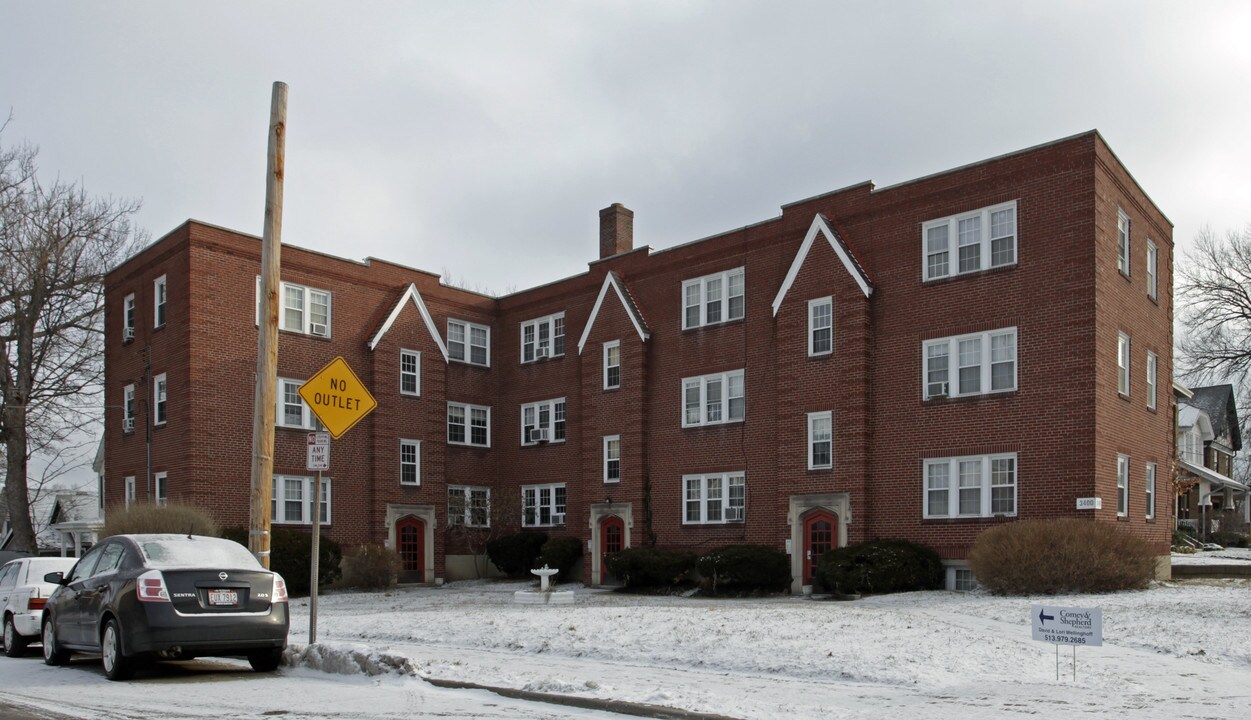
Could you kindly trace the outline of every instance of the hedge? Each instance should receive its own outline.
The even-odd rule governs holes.
[[[823,555],[818,563],[817,577],[826,589],[843,594],[873,593],[877,594],[936,589],[943,587],[945,571],[938,554],[930,548],[908,541],[887,539],[870,541],[857,545],[833,549]]]

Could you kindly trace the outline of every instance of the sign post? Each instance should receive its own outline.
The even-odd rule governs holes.
[[[301,385],[298,393],[328,431],[308,433],[307,469],[317,473],[313,492],[311,562],[309,645],[316,642],[317,606],[319,571],[320,510],[323,495],[322,472],[330,469],[330,438],[339,439],[377,406],[377,402],[341,356],[337,357]]]
[[[1102,617],[1100,608],[1089,608],[1031,605],[1032,640],[1054,643],[1056,650],[1056,679],[1059,680],[1059,648],[1061,644],[1070,645],[1073,649],[1073,677],[1076,681],[1076,650],[1077,646],[1102,646]]]

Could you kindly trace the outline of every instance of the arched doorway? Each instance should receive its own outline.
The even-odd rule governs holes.
[[[398,583],[419,583],[425,581],[424,563],[425,557],[425,525],[423,521],[413,516],[406,516],[396,521],[395,530],[397,551],[400,557],[400,567],[398,577]]]
[[[613,515],[604,517],[601,521],[599,529],[600,545],[600,576],[598,584],[602,585],[617,583],[616,579],[610,574],[605,561],[608,555],[618,552],[625,548],[625,522],[620,516]]]
[[[821,556],[826,552],[838,546],[838,519],[836,514],[820,508],[803,517],[803,585],[814,585],[816,580],[815,573]]]

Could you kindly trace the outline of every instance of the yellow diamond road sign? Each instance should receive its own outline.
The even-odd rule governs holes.
[[[326,428],[334,439],[338,439],[362,419],[377,406],[377,402],[341,356],[337,357],[299,387],[298,393]]]

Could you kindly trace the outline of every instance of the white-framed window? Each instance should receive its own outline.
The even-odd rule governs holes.
[[[683,524],[721,524],[743,521],[745,506],[745,473],[741,472],[683,475],[684,497]]]
[[[1180,451],[1181,459],[1195,465],[1201,465],[1203,460],[1202,455],[1202,441],[1199,429],[1197,425],[1192,427],[1183,434],[1180,439]]]
[[[447,423],[449,444],[490,447],[490,407],[448,402],[448,419]]]
[[[282,281],[279,288],[279,326],[281,330],[323,337],[331,337],[331,292],[324,290],[288,282]],[[256,279],[256,321],[258,326],[262,315],[261,300],[261,279],[258,275]]]
[[[1129,217],[1122,210],[1118,208],[1117,226],[1118,246],[1118,270],[1127,276],[1130,274],[1130,231],[1131,225]]]
[[[619,388],[621,384],[621,371],[620,340],[614,340],[603,343],[603,365],[604,369],[603,382],[603,388],[606,390]]]
[[[400,393],[405,395],[420,396],[420,362],[421,352],[401,348],[400,353]]]
[[[958,566],[948,566],[946,573],[946,589],[951,591],[960,592],[969,592],[974,590],[979,586],[970,568]]]
[[[521,323],[521,363],[527,363],[546,357],[564,356],[565,352],[565,313],[562,312]]]
[[[809,315],[808,356],[816,356],[830,354],[832,350],[832,296],[808,301]]]
[[[605,483],[616,483],[621,481],[620,435],[612,435],[603,437],[603,456],[604,470],[603,477]]]
[[[924,460],[925,494],[923,517],[928,518],[1015,516],[1017,512],[1017,457],[1015,453],[993,455],[932,458]]]
[[[167,276],[163,275],[154,280],[154,327],[158,328],[163,326],[166,322],[167,310]]]
[[[127,384],[124,389],[124,408],[123,431],[129,433],[135,429],[136,407],[136,389],[134,384]]]
[[[1157,355],[1153,352],[1147,352],[1146,375],[1147,408],[1151,409],[1155,409],[1157,405],[1157,370],[1158,360]]]
[[[1117,462],[1117,516],[1122,517],[1126,516],[1128,512],[1129,482],[1129,476],[1130,458],[1125,455],[1118,455]]]
[[[980,333],[930,340],[923,342],[925,399],[946,396],[954,397],[1005,392],[1017,389],[1017,329],[1014,327]]]
[[[168,502],[168,472],[158,472],[154,474],[155,501],[157,505],[165,506]]]
[[[690,427],[743,421],[745,414],[745,383],[743,370],[736,370],[727,372],[683,379],[682,391],[683,407],[682,427]]]
[[[1150,520],[1155,518],[1155,509],[1156,463],[1147,463],[1145,469],[1145,476],[1144,481],[1146,505],[1146,519]]]
[[[832,468],[832,411],[808,413],[808,470]]]
[[[282,475],[273,475],[271,514],[273,523],[301,524],[311,525],[315,478],[306,476]],[[331,502],[331,479],[322,477],[320,500],[320,523],[329,524],[331,520],[330,506]]]
[[[167,420],[167,373],[161,373],[153,377],[153,425],[164,425]]]
[[[490,489],[486,487],[455,485],[448,485],[448,527],[462,526],[473,527],[490,527]]]
[[[1124,396],[1128,397],[1130,393],[1130,371],[1131,341],[1129,336],[1123,332],[1119,332],[1118,337],[1117,363],[1118,369],[1118,392]]]
[[[134,292],[125,296],[123,304],[123,343],[133,339],[135,333],[136,323],[136,298]]]
[[[1146,263],[1147,283],[1147,293],[1149,298],[1153,300],[1157,299],[1158,283],[1157,275],[1158,269],[1158,250],[1156,245],[1150,239],[1147,242]]]
[[[127,476],[124,481],[124,499],[125,507],[129,508],[136,503],[136,478],[133,476]]]
[[[421,442],[417,440],[400,439],[400,484],[416,486],[421,484],[420,469],[420,455]]]
[[[541,442],[564,443],[566,436],[565,409],[565,397],[521,405],[521,444],[524,446],[537,444]]]
[[[556,526],[565,524],[566,502],[566,483],[556,484],[530,485],[522,487],[523,511],[522,526],[529,527]]]
[[[301,397],[298,392],[304,381],[279,377],[277,381],[276,394],[276,407],[275,422],[277,426],[313,430],[322,430],[323,426]]]
[[[490,327],[464,321],[448,319],[448,351],[450,359],[460,362],[489,367],[490,363]]]
[[[1017,252],[1017,225],[1016,200],[1009,202],[922,223],[924,281],[932,280],[1015,264]]]
[[[683,281],[682,286],[684,312],[683,317],[683,330],[743,319],[745,314],[745,276],[743,266],[702,277]]]

